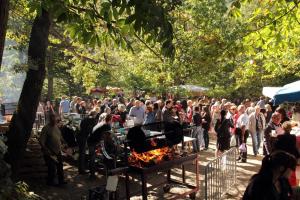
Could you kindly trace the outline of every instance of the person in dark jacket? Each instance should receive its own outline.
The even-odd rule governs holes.
[[[284,134],[280,135],[277,136],[277,140],[275,141],[273,150],[280,150],[285,151],[295,156],[295,158],[300,158],[296,143],[296,137],[295,135],[291,135],[290,132],[292,128],[292,127],[291,123],[287,121],[282,124],[282,127],[284,131]]]
[[[280,123],[283,124],[285,122],[290,120],[284,108],[280,107],[278,107],[275,112],[279,113],[281,117],[281,119]]]
[[[202,109],[201,118],[202,116],[202,121],[203,135],[205,146],[205,150],[207,150],[209,145],[209,132],[211,121],[211,117],[210,115],[208,106],[203,106]]]
[[[266,104],[265,108],[266,106],[265,120],[266,118],[265,122],[266,120],[266,125],[270,122],[273,112],[271,106],[268,104]]]
[[[274,151],[273,153],[264,157],[262,161],[262,165],[258,173],[253,176],[250,181],[243,196],[242,200],[293,200],[293,192],[291,187],[288,181],[288,177],[291,175],[292,171],[296,169],[297,162],[294,156],[286,152],[282,151]]]
[[[266,155],[271,154],[272,152],[273,147],[272,136],[272,132],[278,132],[281,128],[280,119],[281,121],[280,114],[276,112],[272,114],[271,120],[266,128],[264,132],[264,139],[263,154]]]
[[[230,137],[231,137],[230,133],[229,128],[235,128],[231,119],[226,119],[226,112],[227,111],[223,110],[221,112],[221,119],[218,119],[215,126],[215,129],[217,133],[217,154],[220,153],[222,153],[230,148]]]
[[[85,101],[81,101],[80,104],[79,108],[78,109],[78,114],[85,115],[86,113],[86,102]]]
[[[80,174],[86,174],[85,167],[85,155],[86,145],[87,139],[92,132],[94,126],[96,125],[97,121],[96,117],[97,113],[96,111],[91,111],[88,117],[83,119],[80,124],[80,131],[78,135],[77,136],[77,141],[79,149],[78,168],[79,175]]]
[[[101,122],[96,125],[93,129],[92,134],[90,134],[87,140],[87,142],[89,150],[89,165],[91,179],[95,177],[95,162],[96,152],[95,154],[97,144],[99,144],[101,140],[105,140],[106,136],[111,130],[112,119],[112,115],[111,114],[107,114],[109,115],[106,115],[104,122]]]
[[[202,144],[204,143],[203,135],[203,131],[201,125],[202,121],[200,111],[199,105],[194,108],[193,120],[193,124],[195,127],[193,129],[192,133],[192,137],[196,139],[196,140],[193,141],[193,151],[195,152],[199,152]]]

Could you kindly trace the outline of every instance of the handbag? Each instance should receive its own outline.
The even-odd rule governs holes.
[[[235,135],[232,135],[230,141],[230,147],[234,147],[238,144],[236,144],[236,140]]]
[[[242,143],[239,148],[240,152],[247,152],[246,143]]]

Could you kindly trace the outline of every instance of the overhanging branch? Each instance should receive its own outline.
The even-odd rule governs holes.
[[[134,36],[143,44],[156,56],[163,62],[165,61],[163,59],[160,55],[160,54],[155,51],[142,39],[135,33],[134,32]]]
[[[50,43],[50,45],[55,47],[64,48],[68,50],[74,54],[74,56],[78,57],[80,59],[85,62],[90,62],[94,64],[100,64],[102,63],[111,66],[119,66],[111,63],[106,62],[108,61],[102,59],[98,59],[96,60],[87,56],[85,56],[81,54],[77,51],[76,52],[76,47],[74,47],[70,41],[70,40],[60,33],[55,29],[53,28],[51,31],[51,35],[52,35],[57,38],[61,40],[62,42],[63,43],[59,44]]]

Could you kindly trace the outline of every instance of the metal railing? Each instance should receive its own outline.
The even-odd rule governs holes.
[[[222,196],[223,195],[230,190],[233,185],[236,184],[236,165],[237,149],[234,147],[224,153],[220,156],[213,160],[208,163],[205,168],[205,200],[220,200]]]

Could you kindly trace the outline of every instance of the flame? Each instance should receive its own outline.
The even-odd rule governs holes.
[[[166,147],[158,149],[157,149],[142,153],[138,153],[133,150],[131,153],[131,155],[128,159],[128,160],[130,164],[135,166],[142,167],[144,163],[146,164],[152,162],[154,163],[152,164],[157,164],[167,159],[169,159],[172,157],[172,153],[170,148]]]

